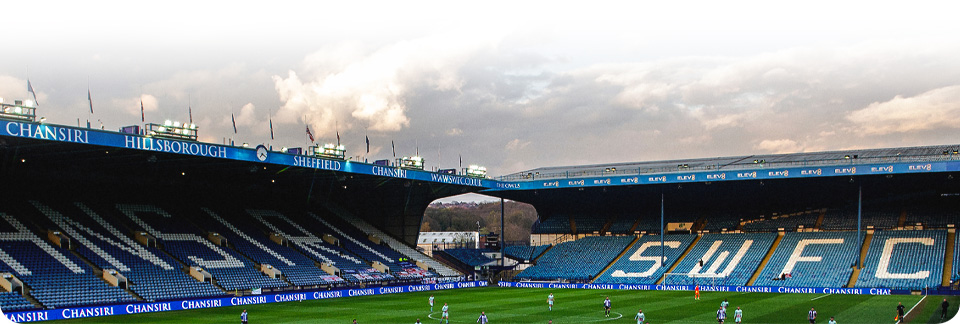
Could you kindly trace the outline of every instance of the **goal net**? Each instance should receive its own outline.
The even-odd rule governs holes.
[[[726,278],[715,275],[696,274],[684,273],[665,273],[663,284],[666,285],[687,285],[692,286],[696,285],[712,287],[725,285]]]

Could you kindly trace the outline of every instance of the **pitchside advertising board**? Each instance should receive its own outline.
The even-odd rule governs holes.
[[[873,295],[909,294],[911,291],[900,291],[883,288],[839,288],[817,287],[789,287],[767,286],[700,286],[700,290],[704,292],[733,292],[742,293],[746,292],[761,293],[795,293]],[[694,291],[695,287],[690,285],[664,285],[642,284],[607,284],[599,283],[583,284],[536,282],[499,282],[499,287],[526,288],[569,289],[594,289],[617,290],[646,290],[669,291]]]
[[[121,315],[221,307],[236,306],[325,299],[360,296],[366,296],[453,289],[484,287],[488,285],[486,281],[468,281],[460,282],[368,288],[305,292],[289,292],[285,293],[234,297],[172,301],[101,306],[4,313],[4,317],[14,322],[28,322]]]
[[[0,135],[63,142],[176,154],[264,163],[307,168],[354,173],[476,187],[493,188],[497,187],[494,180],[474,178],[414,170],[410,170],[358,162],[317,158],[309,156],[283,153],[264,150],[260,152],[256,149],[163,138],[149,137],[107,131],[56,125],[0,120]]]

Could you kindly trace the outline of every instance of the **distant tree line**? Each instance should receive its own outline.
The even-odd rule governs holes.
[[[500,202],[455,202],[451,203],[433,203],[426,209],[421,226],[421,231],[478,231],[478,221],[479,223],[479,233],[484,234],[491,232],[500,233],[500,217],[501,211]],[[511,201],[506,201],[504,210],[505,242],[522,241],[529,242],[531,227],[538,217],[535,208],[529,204]]]

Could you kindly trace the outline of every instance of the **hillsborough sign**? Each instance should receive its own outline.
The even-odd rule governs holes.
[[[0,136],[4,136],[120,148],[154,152],[186,155],[282,165],[306,168],[345,172],[457,185],[487,188],[498,188],[499,181],[451,175],[443,175],[431,172],[373,165],[361,162],[330,159],[279,152],[270,152],[261,160],[257,155],[255,149],[251,148],[197,142],[193,141],[152,137],[95,129],[18,121],[0,120]]]
[[[182,310],[283,302],[326,299],[346,297],[390,294],[464,288],[487,287],[487,281],[468,281],[466,282],[456,282],[370,288],[364,288],[322,291],[287,292],[283,293],[237,297],[228,297],[204,299],[165,301],[161,302],[112,305],[102,306],[30,311],[3,313],[6,318],[14,322],[28,322],[121,315]]]

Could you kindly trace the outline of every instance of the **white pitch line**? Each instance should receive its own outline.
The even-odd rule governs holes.
[[[926,295],[924,295],[923,298],[919,301],[904,314],[904,318],[907,315],[918,305],[928,296]]]
[[[821,296],[810,299],[812,300],[810,301],[815,300],[825,297],[829,296],[832,294],[828,294]]]

